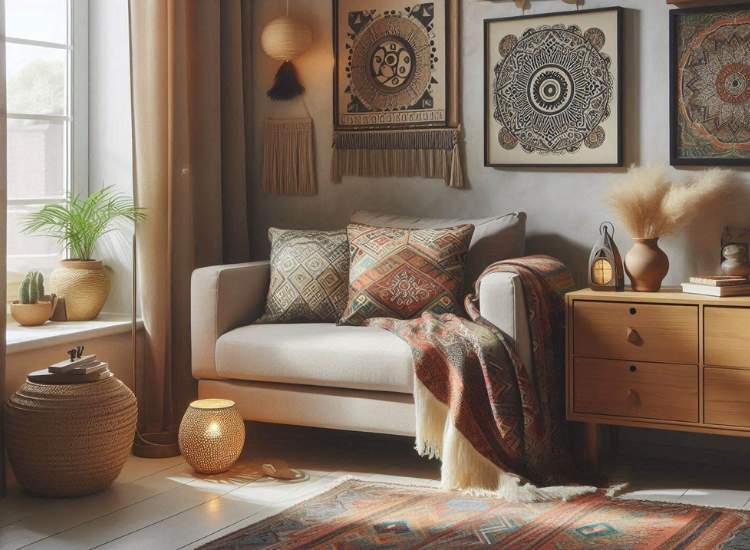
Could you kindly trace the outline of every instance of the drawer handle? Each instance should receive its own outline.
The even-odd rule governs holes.
[[[637,367],[634,365],[630,365],[629,368],[630,372],[635,372],[637,371]],[[632,391],[634,390],[629,390]]]
[[[634,307],[631,307],[629,310],[629,314],[632,315],[636,315],[637,311],[638,310]]]
[[[642,343],[642,339],[640,335],[637,330],[631,327],[628,327],[627,332],[627,341],[635,345],[638,345]]]

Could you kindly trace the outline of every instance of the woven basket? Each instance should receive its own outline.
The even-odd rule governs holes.
[[[64,300],[67,321],[83,321],[95,319],[99,314],[109,294],[111,287],[111,275],[109,269],[103,265],[101,261],[93,261],[65,260],[50,274],[49,281],[50,291]]]
[[[34,494],[56,497],[85,495],[100,491],[109,486],[119,474],[130,452],[136,427],[137,413],[136,397],[118,378],[112,377],[97,382],[68,385],[56,385],[40,384],[27,381],[6,403],[7,448],[9,459],[18,482],[28,491]]]

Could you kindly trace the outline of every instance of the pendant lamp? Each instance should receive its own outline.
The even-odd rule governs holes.
[[[299,81],[296,70],[291,61],[304,53],[310,46],[312,42],[312,30],[303,23],[296,21],[289,16],[289,0],[286,2],[286,14],[269,22],[264,28],[261,35],[261,45],[265,53],[272,58],[283,62],[275,77],[274,85],[266,94],[271,98],[277,100],[288,100],[304,93],[304,88]]]

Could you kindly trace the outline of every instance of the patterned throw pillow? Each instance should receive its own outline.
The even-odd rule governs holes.
[[[285,230],[269,228],[269,238],[271,242],[270,283],[265,313],[256,323],[337,322],[347,302],[347,291],[349,251],[346,231]]]
[[[367,319],[375,317],[388,317],[402,319],[415,318],[426,310],[437,314],[462,312],[461,300],[464,274],[464,263],[474,228],[471,224],[442,229],[425,229],[413,230],[377,227],[355,224],[350,224],[347,228],[350,252],[349,301],[339,324],[360,325]]]

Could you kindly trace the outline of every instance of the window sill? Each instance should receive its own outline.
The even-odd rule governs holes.
[[[11,354],[44,348],[67,343],[74,344],[84,343],[88,339],[126,333],[131,331],[131,318],[125,315],[101,314],[98,318],[92,321],[66,322],[49,322],[44,325],[35,327],[23,327],[8,317],[6,333],[6,353]],[[138,330],[143,327],[142,321],[138,319],[137,324]]]

